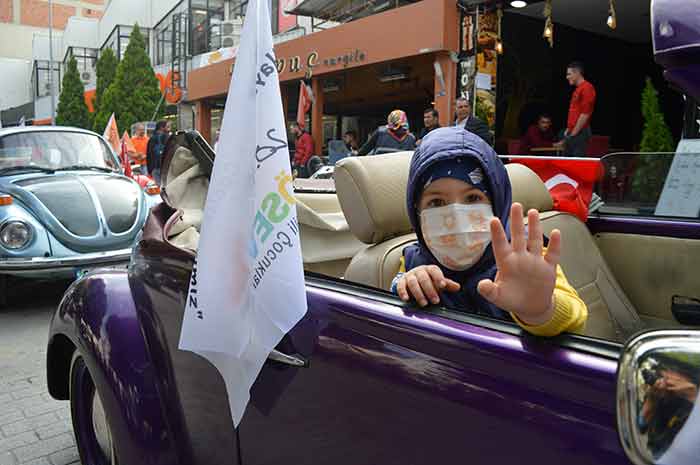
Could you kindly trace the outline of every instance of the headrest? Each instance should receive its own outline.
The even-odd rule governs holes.
[[[522,204],[525,213],[530,209],[536,209],[540,211],[550,211],[553,207],[553,202],[550,194],[544,183],[536,173],[528,167],[517,163],[509,163],[506,167],[511,185],[513,202],[518,202]]]
[[[406,208],[405,195],[412,152],[401,152],[397,153],[362,157],[349,157],[340,161],[336,166],[334,175],[337,195],[344,215],[353,234],[363,242],[370,244],[379,243],[389,238],[408,233],[412,231]],[[521,203],[526,211],[533,208],[542,211],[550,211],[553,207],[551,195],[538,175],[529,168],[523,165],[512,163],[506,166],[512,188],[513,201]]]
[[[373,244],[394,236],[411,232],[411,227],[406,209],[406,189],[410,162],[413,152],[399,152],[389,154],[360,157],[349,157],[341,160],[336,164],[334,175],[336,190],[341,207],[352,233],[363,242]]]

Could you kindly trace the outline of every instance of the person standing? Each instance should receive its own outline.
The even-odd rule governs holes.
[[[439,121],[439,115],[438,111],[434,108],[429,108],[424,111],[423,117],[424,123],[424,127],[420,131],[417,138],[416,145],[420,145],[422,139],[429,133],[435,129],[440,128]]]
[[[154,179],[156,183],[160,185],[161,177],[161,167],[162,157],[166,143],[170,134],[170,123],[164,120],[160,120],[156,124],[155,132],[147,143],[147,157],[148,171]]]
[[[401,110],[394,110],[387,116],[387,125],[379,127],[370,137],[368,141],[358,150],[357,155],[378,154],[383,154],[402,151],[407,151],[414,150],[416,146],[416,140],[409,130],[409,126],[406,114]]]
[[[465,129],[468,131],[473,133],[493,147],[493,138],[487,123],[477,117],[472,115],[472,107],[468,99],[462,97],[456,100],[456,120],[454,125]]]
[[[295,138],[295,151],[292,169],[297,169],[298,172],[306,173],[306,165],[308,161],[315,153],[314,141],[310,134],[305,130],[301,128],[297,122],[292,122],[290,125],[290,130]]]
[[[146,129],[144,123],[137,123],[135,126],[135,132],[133,137],[131,138],[135,151],[134,161],[140,165],[142,173],[146,174],[146,163],[149,137],[146,134]]]
[[[567,66],[566,77],[570,85],[575,86],[570,103],[567,121],[567,128],[564,134],[564,139],[557,143],[555,147],[562,149],[566,156],[585,156],[588,143],[592,134],[590,126],[592,116],[596,100],[596,92],[594,86],[584,78],[584,66],[579,62],[573,62]]]
[[[552,120],[550,116],[542,113],[538,118],[537,122],[529,127],[527,131],[520,141],[520,151],[524,154],[531,154],[530,149],[537,147],[551,147],[554,143],[554,134],[552,128]]]

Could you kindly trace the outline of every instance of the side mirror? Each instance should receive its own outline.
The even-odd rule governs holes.
[[[697,400],[700,383],[700,331],[682,330],[660,330],[642,334],[629,341],[624,348],[618,370],[617,399],[617,419],[621,442],[630,460],[637,465],[685,465],[696,464],[700,455],[700,404]]]

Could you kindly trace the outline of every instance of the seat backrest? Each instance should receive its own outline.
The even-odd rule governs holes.
[[[398,270],[403,249],[416,241],[416,235],[412,233],[405,206],[405,194],[411,153],[369,157],[355,157],[341,161],[336,168],[335,177],[339,201],[351,230],[360,240],[371,245],[356,254],[346,269],[345,279],[388,290]],[[513,192],[513,201],[523,204],[525,211],[532,208],[540,210],[545,235],[556,229],[562,230],[563,248],[560,263],[568,279],[589,308],[589,317],[585,334],[618,341],[642,327],[636,311],[613,276],[584,223],[574,216],[552,210],[552,198],[540,178],[531,170],[522,164],[508,164],[507,168]]]

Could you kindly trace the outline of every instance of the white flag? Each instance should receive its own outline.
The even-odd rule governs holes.
[[[270,352],[306,312],[306,296],[296,211],[283,110],[271,32],[270,15],[267,0],[250,0],[225,108],[219,142],[205,208],[197,258],[192,274],[179,347],[199,354],[211,361],[221,373],[226,385],[234,424],[239,425],[249,399],[249,391]]]

